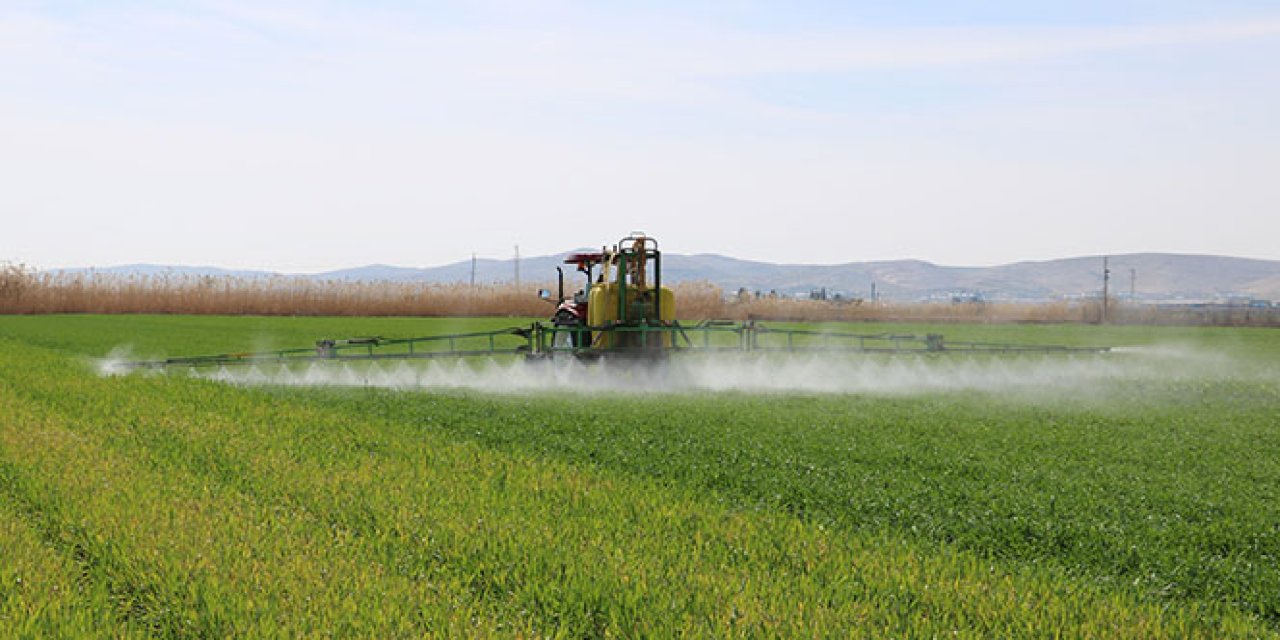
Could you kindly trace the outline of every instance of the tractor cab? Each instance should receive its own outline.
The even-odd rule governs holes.
[[[585,274],[585,285],[571,297],[565,296],[564,273],[562,267],[557,267],[558,279],[558,293],[555,302],[556,308],[550,320],[555,327],[571,329],[557,334],[556,347],[584,347],[590,345],[590,332],[585,330],[588,322],[589,301],[595,267],[606,260],[606,252],[600,252],[585,252],[573,253],[566,257],[564,263],[575,266],[578,272]]]
[[[585,286],[573,295],[571,302],[582,306],[584,310],[588,301],[590,289],[593,283],[593,275],[595,267],[606,260],[606,252],[596,252],[574,253],[566,257],[564,263],[575,266],[578,272],[585,274]],[[564,303],[562,291],[561,298]]]

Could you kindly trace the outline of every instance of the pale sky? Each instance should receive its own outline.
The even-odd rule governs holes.
[[[1280,259],[1280,5],[1275,2],[1092,1],[1043,3],[850,2],[278,2],[273,0],[0,2],[0,260],[47,268],[144,262],[310,272],[375,263],[427,267],[482,256],[538,255],[613,242],[633,229],[656,235],[665,250],[794,263],[825,263],[914,258],[950,265],[983,265],[1091,254],[1163,251]]]

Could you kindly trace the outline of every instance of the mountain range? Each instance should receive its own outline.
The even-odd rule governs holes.
[[[828,294],[869,299],[873,290],[880,299],[901,301],[973,295],[991,300],[1049,300],[1097,295],[1103,287],[1103,257],[1095,256],[1024,262],[985,267],[943,266],[920,260],[899,260],[820,265],[779,264],[738,259],[714,254],[663,254],[664,283],[706,281],[729,291],[776,292],[781,295],[803,295],[825,289]],[[1139,300],[1216,300],[1242,297],[1280,301],[1280,261],[1193,254],[1139,253],[1109,256],[1111,293],[1127,297],[1131,290]],[[473,261],[467,260],[435,267],[417,268],[377,264],[302,276],[321,280],[465,283],[472,280]],[[204,267],[134,264],[96,269],[65,269],[59,271],[149,275],[268,277],[289,274]],[[522,282],[543,283],[554,280],[555,268],[567,253],[525,258],[518,263]],[[478,283],[512,282],[515,278],[515,260],[476,259],[473,278]],[[580,286],[577,275],[566,267],[566,286],[576,289]]]

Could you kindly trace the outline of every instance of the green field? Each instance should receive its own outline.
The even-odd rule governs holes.
[[[181,375],[100,376],[94,361],[112,352],[154,357],[308,345],[318,337],[403,336],[509,326],[510,319],[473,320],[55,316],[0,319],[0,633],[26,637],[462,636],[651,637],[656,636],[1271,637],[1280,627],[1280,332],[1264,330],[1022,326],[896,327],[911,332],[939,331],[954,339],[1146,346],[1093,361],[915,360],[833,370],[904,382],[824,393],[807,390],[640,393],[621,391],[492,393],[482,390],[229,384]],[[917,389],[913,377],[940,381]]]

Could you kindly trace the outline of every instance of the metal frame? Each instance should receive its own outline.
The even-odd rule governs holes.
[[[435,358],[529,354],[533,351],[534,327],[511,327],[492,331],[449,334],[398,339],[390,339],[379,337],[362,337],[343,339],[327,339],[317,341],[314,348],[299,348],[273,351],[229,353],[126,363],[127,367],[135,369],[160,369],[170,367],[196,367],[303,362],[431,359]],[[520,339],[514,345],[498,343],[504,336],[513,336]],[[448,348],[431,348],[439,345]]]
[[[573,355],[577,356],[606,353],[633,352],[656,352],[652,349],[641,347],[604,349],[589,347],[556,346],[556,335],[562,333],[639,333],[647,335],[670,335],[672,346],[655,353],[692,351],[903,353],[1101,353],[1110,351],[1110,347],[947,341],[942,334],[903,334],[885,333],[871,334],[775,328],[751,321],[740,323],[720,321],[707,321],[688,326],[678,323],[567,327],[536,324],[532,356]],[[651,344],[652,340],[646,339],[641,344]]]
[[[1111,347],[1101,347],[948,341],[940,334],[868,334],[792,329],[775,329],[753,321],[744,322],[706,321],[694,325],[641,323],[624,325],[570,327],[538,322],[526,327],[511,327],[492,331],[437,335],[402,339],[367,337],[317,341],[315,347],[259,352],[231,353],[125,363],[130,369],[152,369],[302,362],[331,362],[509,356],[536,358],[621,356],[660,358],[672,353],[689,352],[925,354],[1018,354],[1105,353]],[[612,333],[639,333],[646,336],[641,345],[654,344],[648,336],[670,336],[671,348],[654,349],[650,346],[604,348],[556,345],[556,336],[561,333],[598,335]]]

